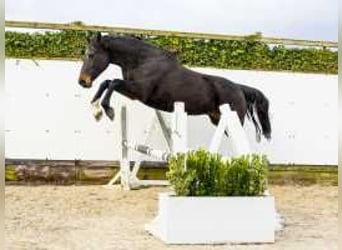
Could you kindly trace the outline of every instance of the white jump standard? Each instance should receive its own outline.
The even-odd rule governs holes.
[[[151,132],[155,124],[159,125],[168,145],[168,151],[160,150],[145,145],[150,134],[146,133],[143,144],[129,142],[127,137],[129,125],[127,121],[127,110],[126,106],[123,106],[121,112],[121,124],[122,146],[122,154],[120,164],[120,170],[106,186],[110,186],[115,183],[120,179],[121,180],[121,184],[125,190],[129,190],[134,187],[154,185],[168,185],[170,182],[163,180],[140,180],[137,176],[142,161],[141,158],[136,161],[131,171],[130,162],[128,158],[128,150],[133,150],[141,153],[141,157],[145,155],[149,156],[161,161],[167,161],[172,154],[187,151],[187,140],[186,142],[187,134],[187,115],[184,110],[184,103],[174,103],[174,111],[172,115],[171,132],[167,129],[166,123],[159,111],[156,111],[156,119],[153,120],[148,131]]]
[[[127,110],[126,106],[123,106],[121,112],[122,154],[120,164],[120,169],[116,176],[106,185],[111,186],[120,179],[122,185],[125,190],[129,190],[133,187],[151,185],[168,185],[168,182],[164,180],[139,180],[137,176],[142,160],[138,159],[135,163],[132,170],[130,169],[128,157],[128,149],[136,151],[144,155],[150,156],[159,160],[165,161],[173,154],[181,152],[184,153],[188,151],[187,142],[187,115],[185,111],[184,103],[176,102],[174,105],[174,112],[172,113],[171,128],[171,133],[167,128],[166,123],[160,112],[156,110],[156,117],[158,118],[153,120],[148,131],[151,131],[155,123],[160,127],[167,142],[169,151],[158,150],[145,145],[149,135],[149,133],[146,134],[142,144],[129,142],[127,138],[127,131],[129,127],[127,120]],[[240,122],[236,112],[231,110],[229,104],[224,104],[220,106],[221,118],[211,141],[209,149],[212,152],[218,152],[225,131],[228,131],[230,141],[233,146],[233,155],[241,155],[251,153],[248,141]]]

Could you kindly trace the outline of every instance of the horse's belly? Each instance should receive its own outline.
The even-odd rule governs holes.
[[[169,104],[171,103],[170,102],[166,100],[156,99],[152,98],[154,99],[149,99],[145,104],[150,107],[156,109],[163,111],[170,112],[174,111],[173,110],[173,106]]]
[[[185,111],[190,115],[195,115],[206,114],[212,110],[213,110],[210,104],[204,102],[200,100],[186,99],[181,98],[169,99],[163,99],[153,98],[146,102],[145,104],[150,107],[160,110],[168,112],[173,112],[174,108],[174,103],[177,102],[183,102],[185,105]]]
[[[185,102],[185,111],[189,114],[197,115],[202,114],[206,114],[214,109],[215,104],[213,98],[213,96],[207,86],[200,81],[177,81],[177,78],[174,82],[168,79],[164,84],[160,84],[153,92],[148,99],[145,104],[156,109],[171,112],[173,111],[175,102]]]

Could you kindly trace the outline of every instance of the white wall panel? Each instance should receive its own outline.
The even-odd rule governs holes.
[[[120,68],[111,65],[96,82],[94,87],[90,89],[84,89],[78,85],[77,80],[80,68],[80,62],[47,61],[38,61],[38,66],[31,60],[16,60],[8,59],[6,63],[6,158],[84,159],[89,160],[116,160],[120,158],[121,143],[119,127],[120,113],[120,108],[123,102],[129,104],[129,138],[137,142],[141,141],[145,131],[153,118],[154,114],[153,110],[142,105],[136,101],[131,101],[117,94],[113,95],[111,101],[116,113],[116,120],[112,122],[105,118],[97,123],[92,116],[90,102],[101,80],[121,77]],[[256,87],[263,91],[270,101],[270,113],[273,130],[271,142],[264,140],[260,143],[256,143],[254,128],[251,122],[247,121],[244,126],[254,151],[267,153],[272,163],[321,164],[337,165],[337,115],[338,89],[337,75],[308,74],[281,72],[247,71],[235,70],[223,70],[207,68],[198,68],[194,70],[210,74],[219,75],[240,83]],[[206,116],[189,117],[189,147],[193,148],[208,145],[215,128]],[[162,149],[166,149],[166,142],[161,138],[160,132],[155,128],[158,133],[149,140],[148,144]],[[224,139],[221,146],[221,152],[227,155],[230,151],[229,140]],[[138,154],[132,153],[131,158],[136,158]]]

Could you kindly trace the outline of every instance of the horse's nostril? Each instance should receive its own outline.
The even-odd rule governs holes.
[[[92,84],[91,80],[89,79],[79,78],[79,79],[78,81],[81,86],[85,88],[90,88]]]
[[[84,87],[85,87],[86,83],[84,80],[80,79],[79,82],[80,85]]]

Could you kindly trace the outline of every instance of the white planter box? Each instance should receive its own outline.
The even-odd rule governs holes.
[[[276,218],[275,201],[273,196],[247,197],[178,197],[174,196],[170,193],[163,193],[159,195],[159,208],[158,215],[153,222],[145,227],[148,231],[168,244],[218,244],[231,242],[234,243],[274,243],[276,224]]]

